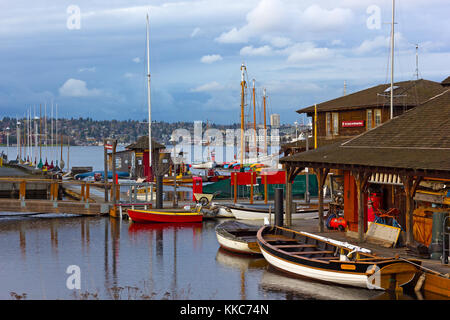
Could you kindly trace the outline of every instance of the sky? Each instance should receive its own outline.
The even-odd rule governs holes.
[[[148,118],[147,94],[146,15],[150,16],[150,60],[152,121],[200,121],[227,124],[240,122],[241,64],[245,64],[247,86],[246,115],[251,115],[253,78],[255,86],[258,121],[263,121],[261,116],[263,88],[267,89],[267,113],[279,113],[282,124],[305,121],[295,110],[341,96],[345,89],[349,93],[390,81],[390,38],[392,14],[392,0],[170,0],[34,0],[1,0],[0,8],[0,116],[24,116],[28,109],[39,110],[39,104],[50,114],[51,104],[58,105],[58,117],[88,117],[98,120],[143,120]],[[396,0],[395,5],[395,56],[394,60],[395,82],[416,79],[416,44],[419,45],[419,77],[439,82],[450,75],[450,18],[450,2],[446,0]]]

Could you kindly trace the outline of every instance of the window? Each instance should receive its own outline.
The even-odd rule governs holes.
[[[371,109],[368,109],[367,112],[367,118],[366,122],[367,124],[367,128],[368,130],[372,128],[373,128],[373,114]]]
[[[331,122],[331,114],[332,113],[328,112],[326,114],[326,134],[327,136],[331,136],[331,127],[332,129]]]
[[[333,129],[333,135],[338,135],[339,133],[339,114],[334,112],[332,113]]]
[[[381,123],[382,122],[381,117],[381,109],[376,109],[374,110],[375,120],[375,126],[379,126]]]

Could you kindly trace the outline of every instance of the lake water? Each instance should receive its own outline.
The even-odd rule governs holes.
[[[382,293],[363,289],[346,288],[290,278],[271,269],[265,259],[232,254],[219,248],[214,229],[220,221],[210,220],[195,224],[139,224],[106,217],[83,217],[53,215],[37,217],[0,218],[0,299],[11,299],[26,295],[27,299],[197,299],[205,300],[216,299],[236,300],[243,299],[269,300],[300,299],[367,299],[379,297]],[[69,289],[66,282],[73,272],[66,273],[68,266],[79,266],[81,289]]]

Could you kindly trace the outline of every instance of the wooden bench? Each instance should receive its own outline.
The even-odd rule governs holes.
[[[309,255],[326,254],[330,254],[335,252],[333,251],[304,251],[302,252],[290,252],[290,254],[295,255]]]
[[[298,242],[298,240],[297,239],[287,238],[273,238],[269,239],[265,239],[266,242],[276,242],[280,241],[281,243],[281,241],[288,242]]]
[[[291,245],[273,245],[277,248],[312,248],[317,246],[314,244],[293,244]]]

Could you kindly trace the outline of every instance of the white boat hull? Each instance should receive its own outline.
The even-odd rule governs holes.
[[[217,239],[219,243],[222,247],[231,251],[250,254],[258,254],[261,252],[250,249],[247,242],[244,241],[234,240],[226,238],[218,233],[216,233]],[[256,239],[255,237],[255,241],[256,243]]]
[[[276,268],[292,274],[323,281],[363,288],[381,289],[369,284],[369,279],[367,275],[331,271],[307,267],[302,265],[287,261],[273,255],[261,248],[261,251],[264,257],[268,262],[270,264]]]
[[[261,212],[250,211],[239,209],[234,208],[230,208],[231,211],[233,215],[236,219],[245,220],[264,220],[265,218],[269,219],[269,213]],[[313,219],[318,217],[318,213],[316,212],[306,212],[302,213],[293,213],[292,215],[292,219],[294,220],[307,219]],[[273,212],[270,214],[272,219],[275,219],[275,216]],[[286,214],[283,215],[284,219],[286,219]]]

